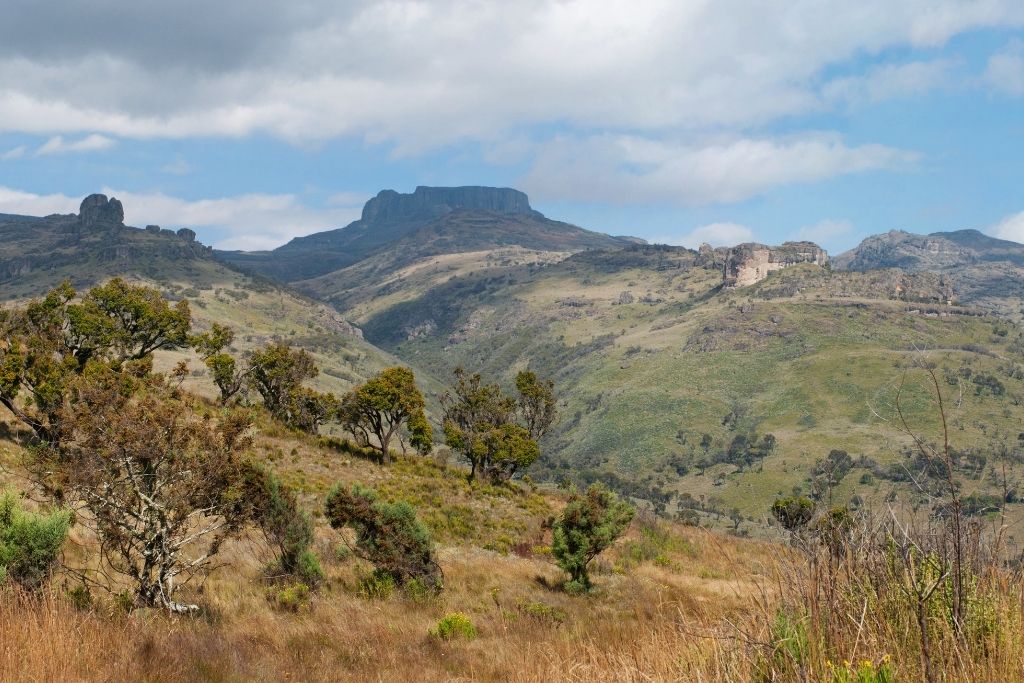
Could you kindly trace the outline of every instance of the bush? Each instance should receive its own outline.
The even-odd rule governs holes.
[[[792,532],[798,531],[807,525],[813,516],[814,504],[810,499],[802,496],[794,496],[786,498],[780,498],[774,501],[771,509],[774,517],[784,528]]]
[[[287,611],[296,612],[309,608],[310,603],[310,596],[311,592],[309,586],[303,583],[294,583],[275,591],[271,592],[272,601],[276,607]]]
[[[378,570],[374,571],[360,578],[359,583],[358,591],[361,596],[368,599],[375,599],[384,600],[390,597],[393,593],[396,586],[394,578],[388,573]]]
[[[71,525],[72,513],[68,510],[59,510],[46,514],[37,514],[24,511],[17,503],[15,495],[9,492],[0,494],[0,583],[9,580],[27,589],[36,589],[46,581],[57,560]]]
[[[613,543],[628,527],[635,513],[635,509],[601,484],[596,482],[590,486],[584,494],[573,493],[560,518],[556,520],[553,530],[552,552],[559,566],[571,576],[565,587],[568,592],[577,593],[589,591],[591,584],[588,571],[588,564],[599,554]]]
[[[439,621],[436,627],[431,633],[436,636],[444,640],[451,640],[457,638],[464,638],[468,640],[476,638],[478,634],[477,630],[468,616],[460,612],[456,612],[447,615]]]
[[[355,554],[372,563],[378,573],[389,576],[396,585],[403,586],[413,580],[419,581],[423,587],[436,591],[441,589],[443,581],[442,572],[434,557],[432,540],[426,529],[418,519],[412,506],[404,501],[389,503],[378,500],[376,492],[356,484],[349,490],[336,488],[329,494],[326,504],[326,516],[333,528],[351,527],[355,533]]]

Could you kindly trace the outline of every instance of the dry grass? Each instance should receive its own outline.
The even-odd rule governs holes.
[[[555,584],[559,571],[543,559],[504,556],[473,548],[446,548],[440,555],[447,576],[446,591],[438,598],[418,601],[398,595],[380,601],[358,597],[355,587],[356,566],[338,560],[326,566],[331,581],[306,610],[281,612],[269,604],[256,561],[246,559],[240,546],[231,550],[232,566],[215,574],[199,596],[208,609],[202,619],[174,618],[146,610],[125,615],[105,605],[81,612],[54,595],[34,601],[8,594],[0,598],[0,680],[7,681],[383,680],[406,681],[478,680],[531,681],[727,680],[749,673],[749,658],[725,641],[696,638],[694,632],[719,632],[725,620],[751,619],[765,565],[774,562],[769,545],[725,541],[703,531],[673,529],[686,544],[666,555],[675,566],[659,566],[647,561],[625,572],[611,568],[624,555],[615,552],[597,576],[599,591],[591,597],[573,597],[545,587],[537,576]],[[480,632],[475,640],[443,642],[427,633],[441,617],[456,610],[467,614]]]

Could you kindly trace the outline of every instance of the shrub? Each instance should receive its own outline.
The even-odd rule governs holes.
[[[771,508],[773,516],[786,529],[792,532],[800,530],[809,523],[813,515],[814,503],[808,498],[801,496],[792,496],[794,497],[780,498],[775,500]]]
[[[272,601],[278,608],[288,611],[297,612],[308,608],[310,604],[310,596],[311,592],[309,586],[300,582],[291,584],[275,591],[271,591]]]
[[[568,504],[554,524],[552,551],[558,565],[569,574],[570,579],[564,586],[568,592],[577,593],[589,591],[591,584],[588,571],[589,563],[616,540],[628,527],[635,513],[635,509],[601,484],[595,482],[583,494],[575,493],[571,494]]]
[[[457,638],[464,638],[468,640],[476,638],[478,634],[477,629],[466,614],[459,612],[455,612],[447,615],[439,621],[436,627],[431,633],[436,636],[444,640],[451,640]]]
[[[333,528],[351,527],[355,533],[354,552],[363,559],[371,562],[379,573],[390,576],[394,583],[402,586],[414,579],[431,590],[440,590],[443,582],[442,572],[434,557],[432,540],[426,529],[418,519],[412,506],[404,501],[393,503],[379,501],[374,490],[355,484],[349,491],[338,487],[329,494],[326,504],[326,516]]]
[[[274,473],[259,465],[251,465],[246,473],[245,494],[251,502],[253,519],[276,556],[274,571],[297,577],[313,587],[322,579],[322,571],[318,560],[309,548],[314,538],[313,524],[308,515],[300,509],[295,491],[284,485]]]
[[[360,578],[358,586],[358,591],[361,596],[368,599],[378,599],[383,600],[389,598],[393,593],[396,586],[394,578],[389,574],[380,570],[375,570]]]
[[[72,513],[67,510],[59,510],[46,514],[36,514],[21,510],[13,493],[0,493],[0,583],[9,580],[29,589],[36,589],[45,582],[56,562],[71,525]]]

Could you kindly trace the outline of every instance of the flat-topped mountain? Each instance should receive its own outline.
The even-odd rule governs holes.
[[[345,227],[298,238],[270,252],[218,252],[218,256],[229,263],[287,282],[293,282],[321,276],[391,250],[404,261],[439,254],[461,253],[513,246],[540,251],[573,252],[596,248],[619,248],[630,243],[627,239],[613,237],[549,219],[531,208],[527,195],[515,189],[473,186],[459,187],[420,187],[409,195],[386,189],[366,203],[360,219]]]

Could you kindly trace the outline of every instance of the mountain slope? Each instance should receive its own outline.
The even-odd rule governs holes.
[[[962,303],[982,307],[992,312],[1020,321],[1022,317],[1021,300],[1024,295],[1024,245],[990,237],[976,230],[961,230],[920,235],[899,231],[868,237],[857,247],[835,258],[833,264],[838,269],[864,271],[882,268],[897,268],[909,272],[929,272],[947,276],[953,289],[953,298]]]
[[[703,501],[720,509],[739,507],[744,514],[761,515],[776,496],[813,487],[817,461],[842,448],[860,463],[836,489],[837,500],[881,498],[894,488],[902,495],[917,496],[894,472],[910,463],[909,440],[892,423],[894,390],[906,364],[925,354],[952,384],[966,391],[956,417],[958,445],[967,451],[1008,453],[1011,476],[1017,476],[1019,404],[1024,398],[1024,337],[1013,323],[988,317],[983,309],[946,304],[939,275],[891,270],[833,271],[810,262],[786,268],[749,287],[725,287],[724,267],[735,256],[725,250],[699,253],[675,247],[636,246],[621,250],[581,252],[557,263],[458,267],[446,277],[396,279],[388,297],[361,301],[349,311],[370,341],[444,379],[458,365],[509,381],[517,370],[528,367],[556,379],[562,418],[544,445],[545,455],[531,476],[549,479],[603,480],[650,501]],[[736,437],[775,435],[775,451],[748,464],[730,455]],[[934,428],[924,385],[916,375],[910,417],[925,430]]]
[[[268,280],[233,270],[214,258],[211,249],[195,241],[194,232],[184,229],[176,232],[151,226],[143,230],[124,225],[121,202],[95,194],[84,200],[79,214],[49,216],[44,218],[0,215],[0,303],[37,297],[67,278],[80,291],[115,276],[156,287],[171,299],[188,299],[199,331],[216,322],[236,328],[235,351],[243,352],[277,338],[312,351],[323,371],[316,382],[320,389],[341,392],[381,369],[400,361],[364,340],[360,331],[332,308]],[[157,357],[157,366],[166,367],[180,359],[188,359],[194,373],[188,384],[201,393],[214,392],[201,361],[191,354],[173,353]],[[438,386],[423,376],[426,386]]]
[[[612,237],[548,219],[530,207],[527,196],[521,192],[506,188],[471,187],[437,188],[420,186],[410,195],[385,189],[365,205],[361,219],[343,228],[297,238],[272,252],[217,252],[218,257],[237,266],[287,282],[310,279],[347,267],[375,255],[388,252],[407,260],[438,254],[475,251],[512,246],[548,251],[580,251],[585,249],[618,247],[629,243],[629,239]]]

